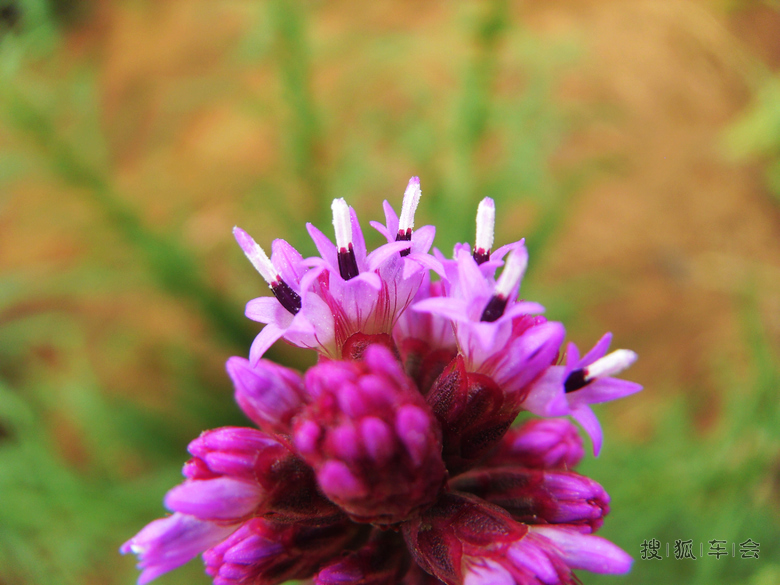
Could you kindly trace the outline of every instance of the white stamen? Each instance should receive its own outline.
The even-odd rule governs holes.
[[[350,210],[346,202],[343,198],[333,199],[332,205],[333,221],[337,248],[340,250],[343,248],[347,250],[352,242],[352,232]]]
[[[585,368],[585,380],[590,381],[597,378],[616,375],[631,366],[636,360],[638,356],[635,352],[625,349],[618,349],[599,359]]]
[[[489,252],[492,248],[494,241],[495,215],[495,205],[492,198],[486,197],[480,203],[478,207],[476,222],[476,227],[475,250],[480,251]]]
[[[419,178],[415,176],[410,179],[406,188],[404,195],[401,213],[399,220],[399,231],[405,231],[414,228],[414,216],[421,197],[420,183]]]
[[[279,281],[278,270],[274,267],[269,258],[261,247],[254,241],[252,237],[240,228],[234,226],[233,233],[235,238],[238,243],[251,263],[269,285]]]
[[[502,272],[496,284],[495,294],[507,299],[513,290],[520,282],[527,268],[528,256],[526,249],[523,247],[511,251],[507,258]]]

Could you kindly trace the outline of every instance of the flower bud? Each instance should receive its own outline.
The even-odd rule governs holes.
[[[390,531],[374,530],[369,542],[356,551],[344,555],[321,569],[313,581],[314,585],[341,585],[348,584],[371,585],[396,585],[409,567],[409,560],[402,537],[397,533]]]
[[[624,551],[602,538],[580,532],[576,527],[562,526],[530,526],[516,522],[502,509],[469,494],[451,492],[442,494],[435,506],[428,509],[418,517],[404,524],[403,533],[411,554],[420,567],[448,585],[474,585],[486,583],[506,585],[525,585],[531,583],[543,583],[547,585],[571,585],[577,582],[571,569],[584,569],[601,573],[625,573],[631,568],[631,558]]]
[[[583,443],[576,426],[566,418],[555,418],[553,419],[537,419],[529,420],[520,427],[510,429],[487,460],[482,464],[493,467],[508,465],[515,465],[538,469],[572,469],[579,463],[584,454]]]
[[[520,410],[518,402],[508,395],[490,378],[484,375],[466,372],[463,357],[459,356],[447,366],[434,384],[426,398],[442,427],[443,441],[443,455],[447,468],[453,476],[474,466],[501,440]]]
[[[609,512],[609,496],[597,482],[573,472],[532,470],[519,467],[501,467],[492,469],[471,471],[450,481],[451,489],[473,494],[490,503],[501,507],[511,514],[514,520],[528,524],[565,524],[582,526],[584,532],[595,532],[603,523],[604,518]]]
[[[359,523],[390,524],[401,522],[433,502],[445,480],[445,470],[441,455],[440,429],[430,409],[412,382],[403,372],[397,360],[387,348],[374,345],[365,350],[364,361],[336,361],[320,363],[306,374],[306,386],[314,400],[296,420],[293,437],[296,449],[306,461],[314,467],[321,491]]]
[[[249,360],[239,357],[231,357],[227,362],[226,367],[235,387],[235,398],[241,408],[250,419],[262,429],[271,432],[289,434],[291,418],[304,406],[305,398],[302,376],[297,372],[266,360],[260,360],[256,366],[252,367]]]
[[[189,451],[194,457],[185,466],[184,473],[189,480],[171,490],[166,497],[166,505],[173,510],[209,520],[237,520],[252,515],[262,515],[280,522],[298,522],[313,524],[328,522],[341,515],[340,511],[320,493],[312,470],[282,442],[263,432],[248,428],[226,427],[204,433],[189,445]]]
[[[206,571],[214,580],[214,585],[242,585],[248,583],[255,585],[272,585],[293,579],[305,579],[311,577],[321,563],[336,555],[358,537],[359,528],[348,521],[317,527],[275,523],[257,518],[245,523],[225,541],[203,553]]]

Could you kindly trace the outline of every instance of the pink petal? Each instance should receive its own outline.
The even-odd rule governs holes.
[[[616,574],[623,574],[630,570],[633,560],[627,553],[614,544],[600,537],[588,534],[582,534],[576,531],[550,526],[534,526],[530,530],[552,541],[563,560],[573,569],[582,569],[597,573]]]
[[[593,444],[594,456],[598,456],[600,452],[603,440],[603,434],[600,423],[590,407],[584,405],[580,405],[572,410],[571,415],[583,428],[590,438]]]
[[[578,367],[584,367],[594,362],[606,354],[612,339],[612,333],[606,333],[582,359]]]
[[[328,238],[317,228],[310,223],[306,223],[307,230],[315,245],[320,255],[330,266],[332,270],[338,271],[337,249],[333,242]]]

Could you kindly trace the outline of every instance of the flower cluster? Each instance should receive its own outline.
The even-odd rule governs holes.
[[[233,356],[227,364],[238,404],[258,429],[228,427],[205,432],[190,444],[184,482],[167,493],[165,506],[174,513],[148,525],[120,549],[138,555],[141,585],[201,554],[215,585],[271,585],[291,579],[311,579],[319,585],[469,584],[578,584],[574,569],[620,574],[630,570],[631,558],[618,547],[595,534],[609,510],[609,496],[598,483],[573,471],[583,456],[583,442],[569,415],[581,424],[599,453],[602,431],[589,405],[638,392],[641,386],[612,377],[633,363],[636,354],[625,349],[608,353],[609,333],[581,358],[577,347],[569,343],[561,357],[565,327],[543,318],[541,305],[516,299],[528,258],[523,240],[493,250],[494,204],[488,197],[479,204],[475,245],[458,244],[451,259],[432,249],[434,227],[414,228],[414,214],[422,192],[415,176],[406,188],[400,218],[385,201],[385,224],[371,223],[388,241],[369,254],[356,214],[342,198],[332,203],[335,244],[313,225],[306,226],[321,256],[305,259],[285,241],[274,240],[270,259],[244,230],[233,230],[238,243],[274,293],[248,302],[246,316],[266,324],[250,348],[249,359]],[[263,359],[264,352],[278,339],[319,352],[319,363],[303,374]],[[511,427],[521,410],[540,416]]]

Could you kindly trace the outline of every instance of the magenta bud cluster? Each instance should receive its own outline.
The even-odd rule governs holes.
[[[142,585],[202,554],[206,571],[216,585],[273,585],[304,578],[317,585],[570,585],[581,582],[574,572],[627,573],[633,560],[619,547],[596,535],[610,510],[610,499],[602,485],[574,471],[584,455],[584,443],[574,419],[591,439],[595,455],[601,450],[604,434],[590,405],[628,396],[642,387],[615,377],[637,359],[630,350],[608,351],[612,335],[606,334],[583,357],[573,343],[564,346],[565,326],[542,316],[544,306],[517,298],[529,259],[523,240],[493,249],[495,205],[488,197],[478,207],[475,245],[458,244],[449,258],[433,247],[434,226],[415,227],[414,217],[422,194],[419,178],[413,176],[405,191],[400,215],[385,201],[385,223],[370,223],[388,242],[369,252],[356,213],[342,198],[333,201],[334,242],[314,225],[306,226],[320,255],[306,259],[284,240],[273,241],[270,258],[246,231],[234,229],[239,246],[268,285],[271,294],[250,300],[245,313],[264,325],[245,357],[231,357],[225,366],[235,388],[235,401],[255,427],[228,427],[207,431],[190,443],[183,482],[170,490],[163,501],[172,514],[150,523],[121,547],[121,552],[137,554]],[[301,373],[263,358],[269,347],[280,340],[318,353],[318,363]]]

